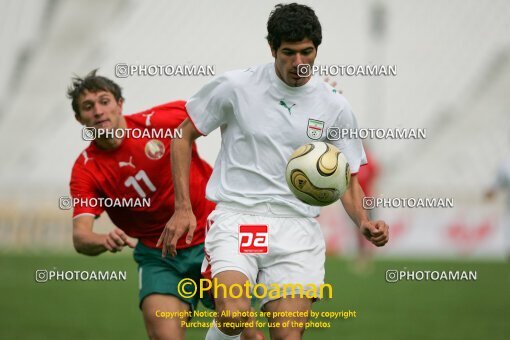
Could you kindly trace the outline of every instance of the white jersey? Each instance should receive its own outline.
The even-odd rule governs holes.
[[[285,172],[287,161],[295,149],[304,144],[316,141],[325,141],[337,146],[347,158],[352,173],[358,172],[360,165],[367,163],[361,140],[355,139],[331,141],[327,137],[327,129],[331,127],[348,128],[357,128],[357,122],[346,99],[320,78],[312,77],[305,85],[298,87],[289,87],[276,75],[274,63],[228,72],[214,79],[206,85],[188,101],[186,107],[190,118],[199,132],[205,135],[221,126],[222,144],[206,192],[207,198],[215,202],[233,202],[249,207],[262,203],[267,203],[289,207],[299,215],[313,218],[319,214],[320,209],[301,202],[290,192],[285,179]]]

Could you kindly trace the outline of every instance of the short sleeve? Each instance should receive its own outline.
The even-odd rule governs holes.
[[[95,199],[99,198],[98,192],[94,184],[94,181],[90,174],[78,163],[84,161],[81,156],[77,161],[73,168],[70,185],[71,196],[74,203],[73,212],[73,218],[85,214],[98,216],[105,210],[98,205],[88,204],[85,202],[91,202]]]
[[[177,129],[181,124],[188,116],[186,110],[186,101],[174,101],[161,105],[157,106],[148,110],[141,114],[143,121],[149,120],[151,126],[155,128],[162,128]]]
[[[233,105],[233,89],[230,80],[225,76],[219,76],[207,84],[188,100],[186,107],[189,116],[196,128],[201,134],[206,135],[222,125],[226,123],[229,115],[232,111]]]
[[[358,138],[351,138],[347,137],[347,138],[335,140],[330,140],[328,137],[328,142],[338,147],[340,150],[346,157],[349,163],[350,169],[352,174],[356,174],[362,165],[367,164],[367,158],[362,144],[362,140]],[[340,129],[346,128],[351,129],[358,129],[358,124],[356,118],[348,102],[345,100],[345,104],[336,121],[334,126]]]

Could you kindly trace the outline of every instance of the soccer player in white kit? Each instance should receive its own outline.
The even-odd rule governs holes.
[[[268,20],[268,41],[275,61],[264,65],[229,72],[212,80],[188,101],[186,108],[190,117],[182,123],[183,138],[172,142],[172,169],[175,188],[175,212],[162,234],[158,243],[163,244],[163,254],[176,255],[175,243],[180,236],[186,234],[190,242],[196,225],[189,197],[189,170],[191,145],[195,139],[220,127],[222,138],[221,149],[206,191],[207,198],[218,203],[216,209],[209,217],[209,229],[206,236],[205,248],[213,278],[228,287],[245,283],[271,285],[295,284],[320,286],[324,281],[325,243],[320,227],[315,218],[319,213],[319,208],[304,204],[291,193],[285,181],[285,169],[288,158],[301,145],[315,141],[325,141],[336,145],[347,157],[352,173],[351,184],[341,200],[345,209],[364,235],[376,246],[382,246],[388,242],[388,226],[382,221],[370,221],[362,206],[363,192],[355,176],[360,166],[366,163],[364,151],[360,140],[330,140],[326,132],[329,127],[357,128],[357,122],[346,99],[319,78],[313,76],[303,77],[298,76],[297,65],[304,64],[313,65],[322,38],[320,22],[311,7],[295,4],[277,5]],[[236,298],[219,295],[215,299],[218,316],[205,339],[238,339],[247,316],[233,312],[250,312],[250,299],[246,296]],[[285,297],[274,299],[266,297],[260,301],[265,312],[310,312],[313,301],[309,297]],[[253,225],[265,227],[268,239],[266,253],[244,253],[240,251],[240,228]],[[270,327],[271,339],[300,339],[305,327]],[[294,314],[270,318],[269,322],[307,321],[307,317]],[[230,321],[234,326],[224,327]],[[223,310],[231,313],[222,315]]]

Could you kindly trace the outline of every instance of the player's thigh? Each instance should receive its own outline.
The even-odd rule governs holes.
[[[138,270],[139,278],[139,288],[140,308],[145,298],[153,294],[170,295],[174,296],[194,308],[198,302],[198,296],[186,297],[181,296],[179,289],[179,284],[183,279],[195,281],[195,285],[199,283],[200,277],[201,262],[203,258],[203,250],[202,245],[179,250],[177,254],[174,258],[161,258],[161,250],[145,247],[139,243],[134,252],[134,257],[139,266]]]
[[[182,301],[176,297],[171,295],[153,294],[144,298],[142,305],[142,311],[147,331],[150,339],[184,339],[185,331],[185,326],[181,325],[181,322],[188,319],[190,308],[189,304]]]
[[[239,252],[239,225],[244,223],[253,224],[253,216],[248,216],[235,212],[216,210],[209,216],[209,221],[211,226],[207,233],[205,244],[206,259],[213,279],[217,284],[213,291],[213,295],[215,302],[217,311],[226,310],[244,310],[249,311],[250,307],[250,299],[246,293],[246,282],[255,285],[258,272],[258,268],[256,256],[252,254],[243,254]]]
[[[238,271],[246,275],[253,285],[256,281],[258,269],[255,257],[251,254],[242,254],[239,250],[239,225],[244,224],[252,224],[256,223],[255,217],[241,214],[236,212],[221,210],[215,210],[209,215],[208,220],[210,227],[206,234],[205,247],[206,258],[210,267],[211,274],[214,278],[218,273],[229,270]]]
[[[270,328],[271,339],[284,339],[288,340],[301,339],[303,333],[305,329],[305,325],[308,319],[312,305],[312,300],[304,297],[287,297],[267,302],[264,306],[264,311],[269,312],[271,316],[267,320],[274,324],[279,323],[280,327],[276,327]],[[289,312],[296,312],[292,316],[286,313]]]
[[[314,219],[300,218],[290,218],[276,221],[270,226],[269,253],[261,258],[261,268],[258,274],[258,283],[268,287],[278,286],[280,290],[279,294],[266,294],[261,300],[262,305],[272,300],[287,296],[294,297],[313,297],[320,298],[322,293],[321,286],[324,282],[325,244],[320,227]]]
[[[139,289],[140,307],[142,311],[148,334],[151,339],[182,339],[186,328],[180,326],[181,321],[186,321],[198,302],[197,294],[191,297],[183,296],[179,290],[179,282],[184,279],[192,279],[197,285],[200,277],[200,267],[203,256],[203,250],[201,245],[184,249],[180,249],[174,258],[161,258],[161,251],[147,247],[139,242],[134,252],[134,257],[139,266]],[[164,316],[174,312],[184,312],[189,311],[187,316],[166,318]]]

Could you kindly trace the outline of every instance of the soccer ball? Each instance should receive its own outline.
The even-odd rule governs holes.
[[[290,189],[296,197],[305,203],[315,206],[325,206],[333,203],[339,199],[347,189],[350,181],[350,168],[346,158],[335,146],[324,142],[315,142],[299,147],[291,156],[287,164],[286,171],[286,179]]]

